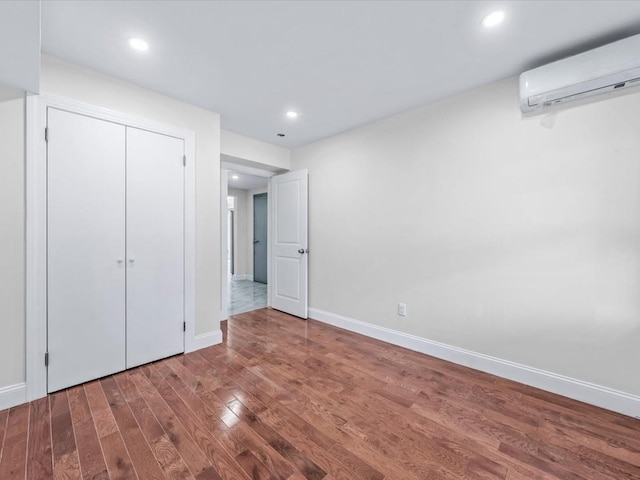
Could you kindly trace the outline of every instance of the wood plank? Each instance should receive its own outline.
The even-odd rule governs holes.
[[[147,480],[160,480],[164,479],[164,475],[154,455],[137,423],[114,378],[108,377],[100,380],[106,397],[109,402],[113,414],[126,447],[134,469],[138,477]]]
[[[8,415],[6,427],[4,446],[0,463],[0,479],[21,479],[25,478],[25,474],[27,450],[27,437],[28,435],[30,404],[25,404],[8,409]]]
[[[91,412],[83,386],[81,385],[68,389],[67,391],[73,424],[78,423],[91,419]]]
[[[150,446],[158,462],[164,473],[165,477],[176,480],[184,480],[193,478],[187,466],[177,450],[164,431],[148,405],[145,401],[139,394],[128,374],[123,376],[116,376],[116,380],[124,393],[126,398],[130,398],[129,405],[143,434]],[[127,385],[123,390],[122,385]],[[132,389],[135,389],[135,394]]]
[[[345,404],[349,395],[349,390],[331,391],[327,393],[317,389],[322,398],[321,402],[314,398],[314,385],[300,385],[299,390],[307,395],[307,405],[312,407],[313,413],[332,422],[337,418],[335,434],[339,431],[342,438],[340,442],[353,453],[357,453],[361,461],[389,476],[409,476],[411,471],[415,476],[433,475],[437,472],[443,478],[460,478],[466,467],[447,451],[441,449],[427,438],[420,439],[425,445],[425,449],[409,454],[404,449],[398,448],[407,432],[395,429],[393,424],[387,422],[385,418],[368,415],[366,418],[360,414],[358,405],[349,406]],[[295,373],[287,368],[280,367],[279,373],[289,378],[295,383]],[[381,454],[393,456],[396,460],[393,464],[380,461]],[[416,465],[416,457],[420,458],[422,467]],[[354,442],[350,437],[361,439],[365,442]],[[338,401],[332,399],[333,394],[337,395]],[[376,406],[376,410],[382,407]]]
[[[325,472],[274,431],[260,422],[255,413],[231,393],[231,389],[217,386],[215,382],[208,382],[207,378],[196,375],[174,359],[166,361],[167,366],[173,369],[173,373],[169,373],[165,376],[176,391],[182,392],[181,383],[186,388],[185,379],[190,380],[189,384],[198,385],[201,395],[205,395],[210,392],[213,387],[218,398],[230,401],[225,405],[248,425],[241,424],[226,435],[219,435],[226,448],[231,451],[237,451],[236,455],[249,448],[260,461],[271,469],[288,478],[296,473],[290,467],[297,468],[299,472],[303,472],[308,479],[324,478]],[[244,395],[239,389],[235,389],[236,394],[247,404],[252,405],[259,413],[268,408],[256,399],[248,395]],[[193,398],[189,403],[196,414],[201,418],[206,418],[207,414],[203,408],[203,403]],[[192,397],[195,392],[187,392],[187,398]]]
[[[324,465],[324,468],[341,478],[357,478],[361,471],[375,472],[375,470],[360,458],[348,451],[344,450],[340,450],[341,457],[337,464],[333,464],[329,463]],[[376,453],[365,447],[359,449],[361,454],[362,452],[372,458],[376,456]],[[315,453],[319,456],[314,459],[322,466],[322,457],[326,455],[323,451]],[[409,478],[412,476],[404,472],[396,472],[398,478]],[[282,392],[278,390],[273,390],[280,400],[283,400]],[[305,416],[305,402],[301,406],[301,414]],[[329,448],[333,449],[336,443],[329,441],[330,445]],[[391,470],[396,471],[392,465],[387,465]],[[383,476],[378,471],[373,476]],[[267,386],[276,386],[272,381]],[[248,371],[243,372],[248,374]]]
[[[107,400],[105,396],[101,385],[99,381],[94,381],[84,385],[84,390],[97,433],[99,438],[103,438],[118,432],[118,428]]]
[[[0,412],[0,480],[53,478],[215,480],[284,479],[290,480],[429,479],[557,480],[562,479],[615,480],[640,480],[640,421],[467,368],[393,346],[311,320],[306,322],[266,308],[233,317],[222,325],[225,343],[184,355],[177,356],[70,389],[20,407]]]
[[[132,380],[153,412],[172,444],[180,454],[188,466],[192,475],[196,476],[213,466],[205,452],[218,448],[209,437],[199,430],[191,432],[187,429],[190,425],[189,421],[185,428],[178,416],[182,411],[175,413],[160,395],[154,386],[147,377],[149,370],[142,369],[137,373],[130,376]]]
[[[67,391],[60,391],[50,396],[51,428],[51,432],[53,459],[53,479],[81,479],[81,474],[79,460],[76,445],[68,398]]]
[[[100,443],[91,414],[91,409],[88,402],[84,388],[80,386],[68,390],[69,402],[81,471],[84,478],[99,479],[108,479],[108,473]]]
[[[9,409],[4,410],[0,411],[0,462],[2,459],[2,454],[3,450],[8,417]]]
[[[89,418],[73,425],[77,441],[77,447],[81,471],[84,478],[95,479],[108,479],[109,477],[107,468],[100,441],[97,434],[93,420]]]
[[[276,475],[277,472],[270,472],[253,454],[250,450],[245,450],[235,457],[236,460],[252,480],[278,480],[282,477]]]
[[[30,411],[29,428],[27,465],[26,480],[38,480],[53,478],[52,450],[51,443],[51,427],[49,405],[49,400],[45,397],[32,402]]]
[[[233,478],[233,472],[237,472],[237,463],[221,443],[220,433],[224,433],[224,429],[221,430],[221,423],[215,420],[204,423],[200,419],[189,406],[189,399],[196,402],[197,398],[182,390],[179,395],[165,380],[161,372],[154,367],[150,369],[150,380],[164,400],[180,420],[200,448],[206,455],[211,464],[222,478]],[[165,369],[167,381],[172,379],[170,369]]]
[[[265,423],[251,410],[237,399],[228,405],[231,410],[242,420],[282,458],[294,465],[298,472],[308,479],[322,479],[327,474],[324,470],[299,450],[285,438],[279,434],[275,430]]]
[[[129,455],[106,397],[100,381],[95,381],[84,385],[84,390],[86,397],[93,419],[93,423],[101,445],[107,471],[111,479],[115,479],[128,480],[137,478],[136,474]]]
[[[59,459],[65,455],[75,450],[75,440],[73,432],[72,423],[67,395],[66,391],[61,391],[50,396],[51,423],[53,443],[53,452],[54,460]]]
[[[139,478],[136,474],[128,452],[119,431],[112,433],[100,438],[100,442],[103,450],[105,461],[110,478],[114,480],[131,480]]]

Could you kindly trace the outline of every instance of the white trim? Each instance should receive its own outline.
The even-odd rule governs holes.
[[[272,181],[270,177],[267,186],[267,307],[272,308],[272,297],[273,293],[271,276],[272,272],[271,256],[272,252],[273,233],[272,224],[272,215],[271,211],[272,207]],[[253,274],[252,276],[252,282],[253,280]]]
[[[16,406],[27,402],[27,388],[26,383],[21,383],[0,388],[0,410],[2,410]]]
[[[221,168],[220,175],[220,230],[221,234],[220,243],[220,272],[221,276],[220,289],[221,300],[220,304],[219,321],[225,321],[228,317],[228,296],[229,292],[228,265],[228,205],[227,201],[228,193],[228,170]],[[236,217],[234,221],[238,221]]]
[[[195,134],[191,131],[143,118],[101,107],[53,95],[43,93],[40,95],[33,95],[32,99],[38,99],[41,108],[40,113],[46,115],[46,108],[50,107],[73,113],[79,114],[123,125],[150,131],[186,140],[195,140]],[[46,122],[45,118],[42,122]]]
[[[640,397],[630,394],[587,382],[475,352],[357,320],[309,307],[309,316],[322,322],[392,344],[495,375],[570,398],[640,419]]]
[[[186,329],[184,343],[185,351],[193,351],[193,346],[196,342],[196,201],[196,137],[194,132],[185,131],[184,134],[186,163],[185,168],[185,214],[184,237],[185,241],[184,264],[184,317],[186,324]]]
[[[43,160],[46,154],[44,138],[44,130],[46,123],[46,116],[41,114],[39,95],[28,95],[26,101],[26,284],[25,288],[26,302],[26,375],[27,401],[46,396],[47,391],[46,384],[47,378],[44,363],[47,342],[46,253],[46,187],[46,164]]]
[[[184,352],[187,353],[195,351],[204,348],[222,343],[223,337],[221,329],[195,336],[191,344],[189,349]]]
[[[232,280],[246,280],[253,281],[253,275],[251,274],[234,274],[232,278],[234,279]]]
[[[185,351],[193,351],[202,341],[196,339],[195,272],[196,265],[195,224],[195,136],[193,132],[168,125],[52,95],[27,95],[26,200],[26,392],[26,401],[46,396],[47,390],[46,382],[47,376],[44,361],[47,340],[46,333],[47,329],[46,264],[46,151],[44,139],[44,129],[46,125],[46,108],[51,107],[183,139],[185,143],[185,153],[187,160],[185,170],[185,303],[184,318],[186,323],[185,342]],[[218,338],[214,330],[212,338]]]

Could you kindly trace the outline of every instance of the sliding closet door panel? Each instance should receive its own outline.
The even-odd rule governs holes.
[[[183,161],[184,140],[129,127],[127,131],[127,362],[128,368],[179,353],[184,351],[183,323],[184,319],[184,173]]]
[[[49,358],[48,389],[51,392],[125,369],[125,155],[125,127],[101,120],[50,108],[47,115],[49,139],[47,146],[48,190],[48,341]]]

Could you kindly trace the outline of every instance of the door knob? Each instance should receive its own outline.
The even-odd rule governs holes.
[[[136,262],[135,261],[135,259],[136,258],[133,257],[129,258],[129,262],[132,263]]]
[[[117,258],[117,263],[119,264],[123,263],[124,259],[122,258]]]
[[[299,255],[300,254],[304,254],[305,253],[305,249],[302,249],[302,248],[298,250]]]

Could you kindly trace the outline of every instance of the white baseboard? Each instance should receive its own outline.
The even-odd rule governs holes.
[[[194,351],[211,346],[222,343],[223,338],[222,331],[218,329],[204,334],[196,335],[190,344],[185,350],[185,353],[193,352]]]
[[[322,322],[389,343],[488,373],[610,410],[633,417],[640,418],[640,397],[598,385],[486,355],[405,333],[309,307],[309,316]]]
[[[26,383],[21,383],[0,388],[0,410],[2,410],[18,405],[22,404],[27,402],[27,392]]]
[[[253,281],[253,275],[251,274],[239,274],[235,275],[235,273],[233,276],[233,280],[246,280]]]

